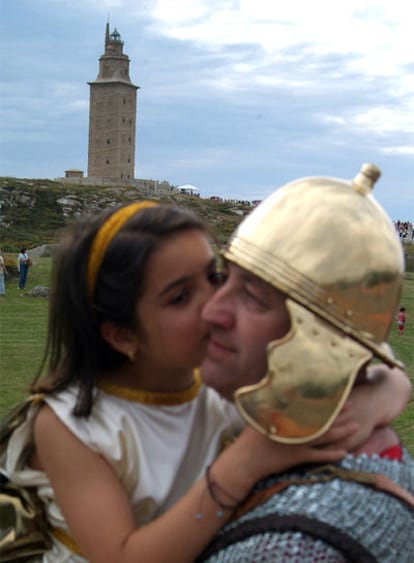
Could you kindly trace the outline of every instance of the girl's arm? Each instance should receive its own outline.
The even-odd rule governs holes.
[[[87,559],[93,563],[125,563],[141,561],[179,563],[193,562],[232,514],[232,510],[218,505],[236,506],[236,499],[242,501],[256,481],[272,472],[277,472],[305,461],[326,462],[339,460],[346,452],[337,449],[323,450],[309,446],[286,446],[272,442],[249,427],[243,430],[239,438],[218,457],[211,468],[211,477],[218,486],[214,485],[214,491],[219,504],[211,497],[205,476],[197,481],[183,498],[156,520],[140,528],[136,526],[127,496],[112,468],[105,459],[81,443],[64,425],[46,404],[40,411],[36,419],[34,428],[37,459],[41,467],[49,476],[59,505],[69,526],[71,535]]]
[[[342,424],[349,425],[351,421],[357,424],[356,431],[338,440],[336,444],[338,448],[342,448],[355,453],[364,451],[364,446],[371,438],[374,431],[384,427],[389,424],[401,414],[410,399],[412,390],[410,381],[404,372],[396,367],[392,369],[382,364],[379,364],[368,368],[366,376],[362,382],[354,386],[348,401],[330,430],[322,439],[325,443],[333,443],[333,437],[336,429],[340,429]],[[398,438],[393,430],[389,429],[386,434],[387,439],[383,449],[390,446],[390,437],[392,432],[394,439],[394,444],[398,444]],[[378,446],[381,442],[377,437],[375,442]],[[383,436],[384,432],[376,435]]]
[[[412,386],[408,377],[403,371],[397,368],[392,369],[382,364],[370,367],[367,373],[367,385],[361,387],[361,389],[356,388],[356,393],[360,392],[359,406],[357,402],[355,407],[362,411],[364,405],[369,402],[371,404],[372,416],[373,422],[376,419],[375,427],[387,425],[397,418],[405,408],[410,399],[412,390]]]

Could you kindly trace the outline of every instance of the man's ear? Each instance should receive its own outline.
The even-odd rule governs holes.
[[[125,327],[121,327],[109,321],[104,321],[100,327],[100,333],[102,338],[116,351],[126,356],[132,361],[138,349],[138,343],[136,337],[131,330]]]

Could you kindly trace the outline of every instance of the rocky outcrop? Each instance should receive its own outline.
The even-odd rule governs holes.
[[[175,187],[166,182],[160,182],[145,180],[137,180],[128,183],[104,182],[98,185],[91,184],[90,179],[84,179],[83,183],[73,181],[35,180],[4,177],[0,177],[0,236],[3,251],[14,252],[23,246],[29,249],[52,245],[59,240],[64,229],[75,218],[82,215],[94,215],[102,210],[139,200],[148,199],[190,208],[213,226],[220,240],[225,241],[244,215],[252,209],[248,202],[239,202],[232,200],[212,201],[198,197],[178,193]]]
[[[33,297],[48,298],[49,296],[49,288],[45,286],[36,286],[29,291],[25,293],[24,292],[24,296],[29,297]]]
[[[45,257],[51,257],[56,246],[55,244],[45,244],[40,246],[39,246],[29,250],[30,257],[32,258]]]

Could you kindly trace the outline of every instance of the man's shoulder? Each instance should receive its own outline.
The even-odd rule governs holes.
[[[336,466],[314,467],[302,467],[260,481],[253,492],[261,500],[256,504],[250,503],[249,509],[227,525],[217,538],[221,543],[218,550],[211,546],[209,551],[215,555],[207,558],[208,563],[237,560],[237,550],[245,556],[245,549],[251,549],[255,557],[266,552],[272,545],[272,553],[293,542],[295,549],[306,547],[309,554],[317,546],[324,551],[334,550],[339,558],[328,560],[342,561],[349,560],[349,553],[365,553],[372,554],[373,559],[363,559],[351,556],[351,560],[369,560],[394,561],[398,553],[414,552],[414,540],[412,532],[414,524],[414,510],[401,499],[363,481],[378,474],[384,475],[408,491],[412,491],[414,484],[414,466],[412,458],[405,452],[402,462],[367,455],[349,456]],[[337,468],[337,474],[326,467]],[[389,538],[384,542],[377,538]],[[393,521],[392,531],[388,524]],[[405,558],[397,560],[410,562]]]

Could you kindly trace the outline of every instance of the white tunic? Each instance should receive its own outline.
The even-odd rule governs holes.
[[[93,450],[100,453],[110,463],[130,498],[137,525],[141,526],[157,517],[176,502],[204,472],[207,465],[213,461],[225,442],[232,439],[240,430],[242,423],[233,405],[224,400],[213,390],[196,384],[189,391],[173,394],[146,393],[113,386],[104,387],[97,392],[91,415],[87,418],[73,417],[72,412],[76,399],[75,389],[66,390],[54,396],[47,396],[45,400],[59,418],[78,439]],[[33,406],[26,422],[16,430],[9,442],[4,470],[14,483],[37,486],[39,496],[45,504],[48,519],[52,527],[63,529],[71,535],[56,500],[46,473],[19,466],[19,458],[25,446],[32,438],[33,420],[38,408]],[[86,561],[55,539],[53,548],[43,556],[43,561],[53,563]]]

